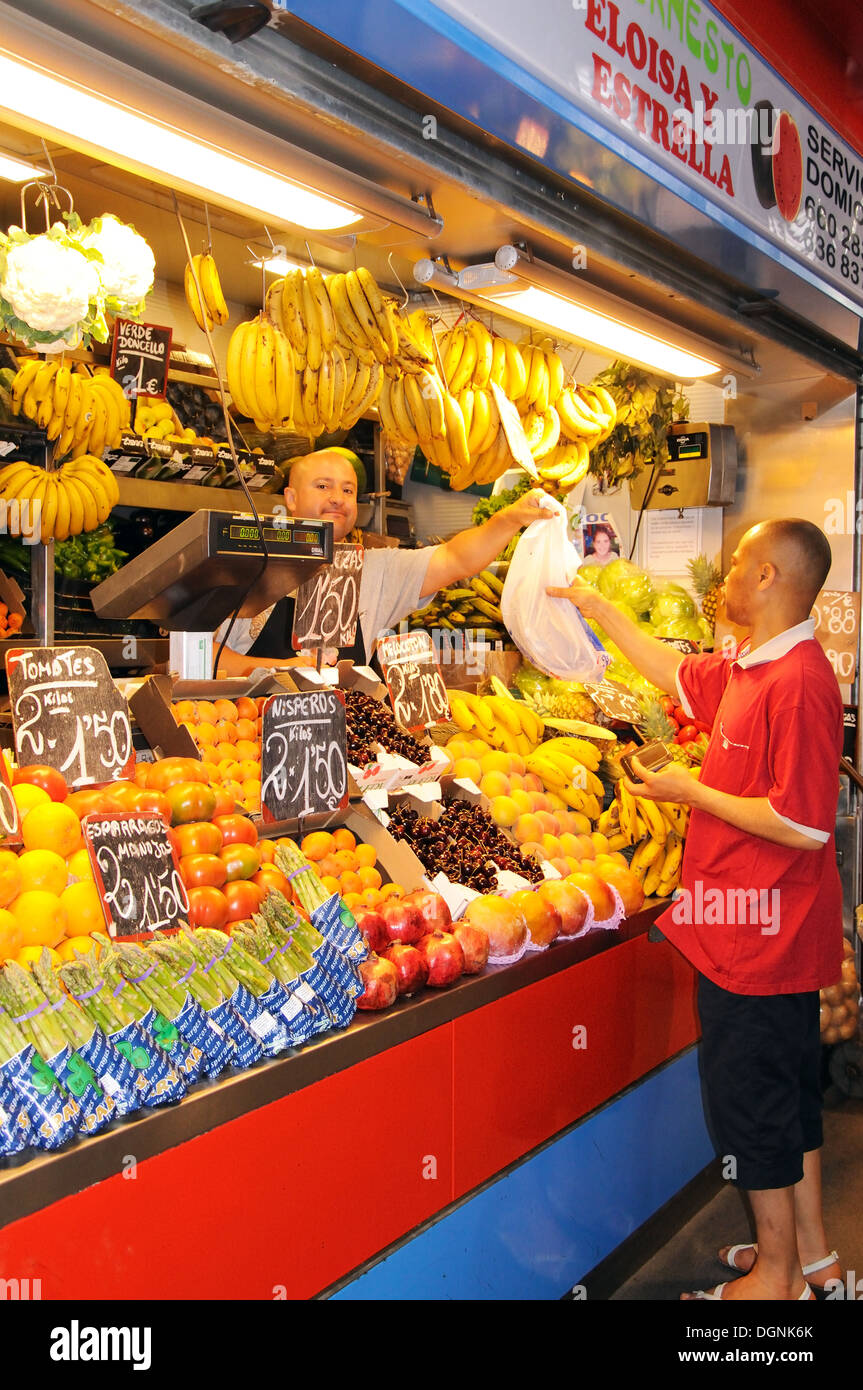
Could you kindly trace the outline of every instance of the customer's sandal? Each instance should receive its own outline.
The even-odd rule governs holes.
[[[728,1283],[721,1283],[711,1291],[697,1290],[692,1293],[688,1301],[723,1301],[723,1293]],[[805,1282],[803,1291],[796,1301],[810,1301],[814,1299],[815,1295],[809,1284]]]
[[[757,1255],[758,1248],[757,1243],[742,1243],[731,1246],[728,1250],[727,1259],[723,1260],[719,1257],[722,1264],[740,1273],[748,1273],[750,1270],[743,1270],[736,1262],[736,1258],[741,1252],[751,1250]],[[802,1266],[802,1273],[806,1279],[833,1264],[839,1262],[838,1253],[834,1250],[820,1260]],[[828,1291],[822,1286],[813,1283],[811,1287],[816,1298],[826,1297]]]

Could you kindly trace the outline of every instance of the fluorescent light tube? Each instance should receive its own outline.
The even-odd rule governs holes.
[[[276,255],[258,261],[254,264],[269,273],[283,275],[292,269],[304,269],[308,268],[308,262],[302,262],[283,255]]]
[[[0,52],[0,109],[44,126],[47,118],[74,139],[157,172],[182,187],[197,189],[202,198],[223,196],[233,204],[242,203],[250,215],[289,223],[315,232],[345,227],[361,221],[362,213],[218,147],[36,67],[24,64],[7,52]]]
[[[48,170],[30,163],[3,153],[0,157],[0,180],[21,183],[36,179],[44,179],[49,177]]]

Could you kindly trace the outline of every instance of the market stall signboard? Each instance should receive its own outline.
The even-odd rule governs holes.
[[[446,688],[430,636],[426,631],[383,638],[378,644],[377,653],[385,679],[395,719],[402,727],[417,733],[431,725],[449,721],[452,717]]]
[[[299,820],[345,808],[348,802],[346,743],[346,706],[344,694],[336,689],[303,693],[275,695],[264,705],[262,729],[262,814],[265,821]]]
[[[121,386],[126,396],[133,400],[142,397],[166,398],[173,329],[127,319],[119,318],[115,321],[111,365],[111,375]]]
[[[17,762],[22,766],[39,762],[58,770],[72,788],[129,778],[135,763],[129,706],[116,688],[103,655],[90,646],[16,648],[5,655]]]
[[[861,598],[860,593],[822,590],[812,610],[815,621],[815,637],[821,644],[832,665],[838,681],[842,684],[852,684],[856,678],[860,620]]]
[[[595,705],[609,718],[628,723],[636,723],[642,716],[643,712],[640,700],[623,685],[611,679],[606,678],[598,683],[584,683],[585,690]]]
[[[82,819],[82,830],[110,935],[114,937],[145,937],[154,932],[168,930],[188,921],[188,898],[168,832],[167,821],[159,814],[127,812],[92,814]]]
[[[361,545],[334,545],[334,560],[296,590],[292,639],[294,649],[331,647],[342,648],[352,646],[356,636],[364,552]],[[294,538],[302,540],[302,535],[295,525]]]
[[[5,758],[0,754],[0,846],[7,848],[21,845],[22,841],[17,804],[14,799],[8,775]]]

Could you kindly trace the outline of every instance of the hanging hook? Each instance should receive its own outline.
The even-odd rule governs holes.
[[[310,263],[313,268],[316,268],[316,263],[313,255],[310,248],[308,240],[307,239],[304,243],[308,258]]]
[[[206,246],[206,254],[212,254],[212,238],[209,208],[208,204],[205,200],[204,205],[206,228],[206,235],[207,239]]]
[[[388,258],[388,264],[393,275],[399,285],[405,296],[404,301],[399,307],[400,312],[404,312],[407,307],[410,300],[410,293],[401,279],[393,264],[393,258],[394,252],[390,251]]]

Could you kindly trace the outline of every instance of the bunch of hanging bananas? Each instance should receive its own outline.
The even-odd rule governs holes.
[[[74,368],[61,361],[32,358],[23,361],[11,384],[12,407],[15,414],[25,416],[46,432],[47,438],[54,443],[53,455],[56,460],[70,455],[75,458],[91,455],[101,458],[106,448],[119,447],[122,432],[129,429],[131,417],[130,403],[122,389],[105,368],[98,368],[92,377],[84,365]]]
[[[488,569],[461,584],[441,589],[427,606],[412,613],[408,620],[410,629],[443,628],[447,630],[469,630],[474,637],[481,637],[493,642],[505,639],[506,633],[500,608],[500,600],[507,566],[501,563],[496,566],[498,573],[493,573]]]
[[[32,536],[32,527],[26,523],[35,518],[40,527],[40,540],[66,540],[71,536],[94,530],[107,520],[113,508],[119,501],[119,489],[114,473],[95,456],[83,455],[63,463],[58,472],[51,472],[23,461],[11,462],[0,470],[0,497],[6,504],[7,526],[11,534]],[[17,508],[7,505],[17,501]]]
[[[200,329],[212,330],[215,325],[223,325],[228,322],[229,314],[215,261],[210,253],[192,256],[192,266],[186,264],[184,276],[184,289],[186,300]]]
[[[229,342],[226,366],[228,388],[234,402],[243,415],[253,419],[257,428],[263,432],[292,418],[295,396],[294,358],[289,340],[264,312],[253,320],[244,322],[234,329]]]
[[[604,442],[615,428],[617,416],[617,408],[613,396],[603,387],[598,385],[593,387],[579,385],[573,382],[565,387],[558,397],[557,408],[560,417],[562,437],[571,442],[584,444],[588,450]]]
[[[542,743],[526,760],[527,770],[540,777],[545,790],[561,797],[569,808],[585,813],[592,822],[600,817],[604,788],[597,774],[601,756],[600,751],[587,740],[564,736],[550,739]]]
[[[474,733],[492,748],[522,756],[527,760],[542,739],[544,731],[543,721],[523,702],[495,695],[479,696],[469,691],[451,690],[448,694],[453,721],[461,731]]]
[[[615,787],[615,800],[599,819],[598,829],[608,837],[610,851],[636,846],[629,866],[641,881],[647,897],[669,897],[679,883],[683,849],[689,815],[689,809],[679,804],[634,797],[620,780]]]
[[[440,362],[443,378],[452,394],[458,396],[463,389],[484,390],[492,383],[497,384],[510,400],[517,401],[524,395],[528,384],[528,374],[522,352],[513,340],[493,334],[479,319],[471,318],[457,324],[442,335],[439,341]]]

